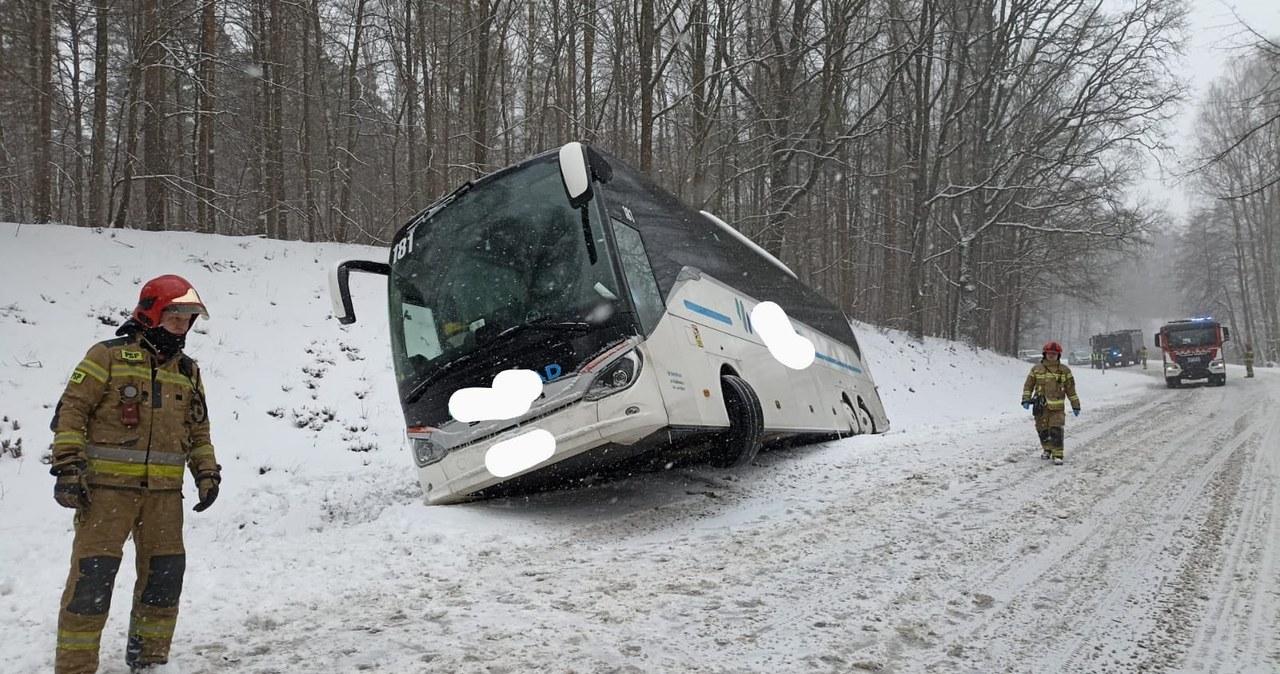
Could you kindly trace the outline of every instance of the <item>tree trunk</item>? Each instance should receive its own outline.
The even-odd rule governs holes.
[[[298,136],[299,154],[302,170],[302,183],[305,206],[303,237],[307,241],[317,241],[318,232],[317,228],[318,210],[312,161],[313,145],[313,116],[312,103],[314,94],[313,71],[310,61],[312,52],[313,29],[310,17],[312,9],[308,8],[305,12],[302,22],[302,34],[299,60],[302,74],[301,113]],[[315,34],[314,38],[318,43],[320,36]],[[313,4],[319,0],[312,0]]]
[[[435,100],[433,93],[433,82],[436,76],[435,65],[428,59],[427,20],[428,12],[424,1],[418,5],[417,17],[419,62],[422,70],[422,118],[423,122],[422,139],[423,148],[426,152],[424,163],[425,174],[422,187],[428,197],[434,197],[439,191],[435,168],[436,162],[435,153],[435,127],[436,111],[432,108]]]
[[[652,133],[654,88],[656,84],[654,74],[654,57],[656,33],[653,0],[640,0],[639,17],[637,28],[637,43],[639,55],[640,119],[639,120],[639,170],[643,173],[649,173],[652,169],[652,151],[653,137]]]
[[[33,99],[34,115],[36,119],[36,131],[33,144],[36,150],[33,156],[35,163],[33,174],[34,223],[49,223],[52,216],[52,69],[52,21],[50,0],[35,0],[36,6],[35,20],[31,41],[33,72],[36,89]]]
[[[489,142],[488,125],[488,104],[490,84],[489,54],[491,37],[490,33],[495,11],[489,4],[488,0],[477,0],[476,11],[476,25],[474,30],[475,48],[474,86],[472,93],[472,118],[473,150],[472,163],[474,174],[479,175],[487,172],[487,146]]]
[[[418,152],[417,120],[418,108],[418,88],[416,67],[417,59],[413,37],[413,2],[405,2],[404,17],[402,83],[405,93],[407,160],[407,174],[406,179],[409,204],[415,201],[420,189],[417,158]]]
[[[355,15],[353,39],[347,66],[346,118],[344,144],[340,162],[342,183],[339,199],[335,237],[338,242],[348,242],[349,225],[353,220],[349,212],[354,177],[353,168],[358,128],[358,120],[357,116],[359,83],[358,78],[359,57],[362,47],[365,8],[367,0],[357,0]]]
[[[125,145],[123,162],[124,166],[120,183],[121,187],[121,195],[112,224],[114,228],[126,227],[135,170],[138,133],[138,107],[142,104],[138,99],[138,91],[142,77],[141,61],[139,59],[130,71],[128,91],[123,109],[128,111],[124,137]],[[135,50],[135,58],[140,53]]]
[[[105,225],[109,217],[107,205],[104,201],[106,162],[108,92],[108,0],[94,0],[95,15],[94,102],[92,125],[92,137],[88,183],[89,195],[87,219],[90,224],[97,226]]]
[[[594,142],[596,135],[596,108],[594,98],[594,69],[597,9],[597,0],[585,0],[583,11],[583,57],[582,70],[583,92],[582,137],[585,142],[590,143]]]
[[[71,145],[75,156],[73,179],[70,190],[75,224],[83,226],[89,224],[86,220],[84,191],[86,169],[83,143],[84,135],[83,130],[84,122],[81,73],[82,58],[81,53],[81,33],[80,10],[76,4],[63,5],[69,32],[70,63],[72,128],[74,135]]]
[[[144,85],[144,163],[147,176],[145,184],[146,219],[145,226],[148,231],[163,231],[165,227],[167,164],[166,156],[168,149],[165,142],[164,129],[166,114],[166,103],[165,70],[160,66],[162,51],[157,43],[160,38],[159,19],[157,0],[143,0],[144,26],[142,40],[142,66]]]
[[[216,21],[216,0],[204,0],[201,17],[200,46],[200,60],[198,68],[196,173],[195,177],[196,191],[196,230],[203,233],[217,232],[215,200],[215,164],[214,135],[216,100],[216,75],[215,54],[218,29]]]
[[[281,0],[270,0],[268,60],[270,69],[264,69],[264,77],[266,86],[269,126],[266,131],[268,160],[267,166],[269,191],[266,197],[270,215],[269,219],[271,236],[277,239],[285,239],[289,237],[286,203],[283,150],[283,131],[284,127],[282,71],[284,62],[283,49],[285,38],[285,25]]]

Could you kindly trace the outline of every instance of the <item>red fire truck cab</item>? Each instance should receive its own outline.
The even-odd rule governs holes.
[[[1173,389],[1188,381],[1204,380],[1208,385],[1223,386],[1226,382],[1226,374],[1223,344],[1230,339],[1229,328],[1211,318],[1204,317],[1172,321],[1162,326],[1155,336],[1155,345],[1162,350],[1165,377],[1167,386]]]

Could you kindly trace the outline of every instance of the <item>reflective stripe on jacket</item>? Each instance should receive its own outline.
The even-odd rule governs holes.
[[[1080,409],[1080,404],[1075,388],[1074,378],[1069,367],[1059,362],[1053,364],[1042,362],[1033,366],[1025,381],[1021,401],[1029,401],[1037,390],[1045,399],[1047,411],[1060,411],[1065,409],[1065,401],[1070,400],[1072,409]]]
[[[161,364],[135,337],[112,340],[94,345],[72,373],[58,406],[53,449],[53,472],[69,466],[87,467],[87,480],[92,485],[174,491],[182,487],[184,463],[195,474],[218,470],[204,402],[204,391],[195,362],[178,355]]]

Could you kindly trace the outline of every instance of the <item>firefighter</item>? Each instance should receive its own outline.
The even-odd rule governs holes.
[[[1148,353],[1147,348],[1145,345],[1140,348],[1140,357],[1143,369],[1146,370],[1147,366]]]
[[[1244,362],[1246,369],[1246,378],[1253,378],[1254,376],[1253,366],[1254,360],[1254,351],[1250,341],[1250,343],[1246,343],[1246,347],[1244,357]]]
[[[145,283],[131,318],[116,331],[120,337],[93,345],[72,373],[55,412],[51,473],[56,476],[54,495],[59,505],[76,510],[71,567],[61,602],[55,660],[56,674],[93,673],[98,667],[100,641],[125,540],[132,535],[136,554],[136,576],[126,650],[126,662],[134,673],[167,662],[176,620],[185,566],[182,502],[184,464],[194,477],[199,499],[193,510],[202,513],[217,499],[221,478],[211,439],[203,384],[197,364],[183,353],[185,338],[198,316],[208,318],[207,310],[193,287],[180,276],[164,275]]]
[[[1069,399],[1074,415],[1078,417],[1081,411],[1081,406],[1076,392],[1074,379],[1069,367],[1061,362],[1062,346],[1056,341],[1050,341],[1043,346],[1041,362],[1033,366],[1025,381],[1021,400],[1022,408],[1029,409],[1042,398],[1042,405],[1035,405],[1039,410],[1039,414],[1035,414],[1035,424],[1042,448],[1042,459],[1052,459],[1053,465],[1063,465],[1063,457],[1065,414],[1065,404]]]

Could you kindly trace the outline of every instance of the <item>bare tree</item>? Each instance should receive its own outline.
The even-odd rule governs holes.
[[[51,0],[34,0],[35,10],[30,44],[34,94],[32,98],[35,111],[36,126],[33,179],[34,183],[34,221],[38,223],[50,222],[52,215],[51,181],[53,165],[52,158],[52,121],[53,99],[52,64],[53,60]]]
[[[144,18],[140,66],[142,72],[144,105],[143,121],[145,181],[144,185],[146,206],[146,229],[153,231],[165,230],[166,198],[166,184],[168,169],[165,124],[168,111],[166,85],[166,73],[162,66],[163,50],[159,42],[161,38],[160,11],[156,0],[143,0],[142,9]]]
[[[98,226],[108,221],[109,204],[105,204],[104,185],[106,166],[107,145],[108,75],[109,70],[108,55],[109,20],[107,0],[94,0],[95,37],[94,58],[92,133],[88,181],[88,192],[87,221]]]

